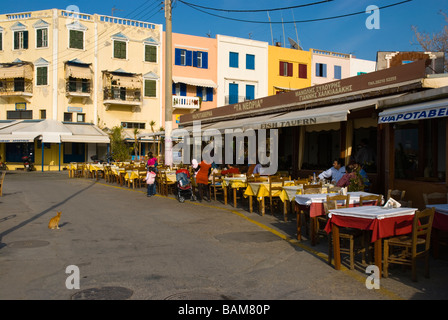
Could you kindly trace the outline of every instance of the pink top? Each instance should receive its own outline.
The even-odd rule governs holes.
[[[147,184],[154,184],[155,181],[156,173],[151,171],[148,171],[146,176],[145,179]]]

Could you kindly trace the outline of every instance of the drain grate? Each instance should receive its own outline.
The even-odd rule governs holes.
[[[229,297],[222,294],[217,293],[201,292],[186,292],[182,293],[177,293],[167,297],[165,300],[233,300],[233,299]]]
[[[41,247],[49,245],[49,243],[48,241],[38,240],[25,240],[23,241],[17,241],[7,244],[8,247],[15,248],[32,248]]]
[[[125,300],[129,298],[133,295],[133,291],[127,288],[111,286],[111,287],[92,288],[83,290],[74,294],[72,297],[72,300]]]

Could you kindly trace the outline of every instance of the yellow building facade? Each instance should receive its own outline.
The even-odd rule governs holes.
[[[286,92],[311,86],[311,53],[306,51],[276,46],[268,46],[268,95],[274,95],[282,92]]]
[[[30,121],[44,119],[51,119],[66,123],[92,124],[102,128],[110,128],[121,125],[130,137],[135,127],[141,131],[151,131],[151,123],[154,128],[162,127],[162,25],[94,14],[84,14],[74,11],[50,9],[23,13],[0,15],[0,123],[15,120]],[[60,146],[53,142],[50,146],[46,145],[44,164],[60,161],[57,157],[61,150],[65,157],[64,163],[72,159],[65,151],[81,147],[62,142]],[[83,143],[85,161],[90,161],[91,155],[96,155],[100,158],[107,153],[107,144],[90,143],[84,141],[72,143]],[[13,149],[0,141],[0,151],[3,161],[8,161],[7,150]],[[42,162],[39,154],[40,143],[37,138],[34,142],[35,156],[35,164]]]

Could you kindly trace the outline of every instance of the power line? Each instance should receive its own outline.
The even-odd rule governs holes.
[[[289,21],[258,21],[239,19],[222,16],[218,15],[199,9],[192,5],[188,4],[181,0],[178,0],[188,6],[196,10],[209,15],[225,19],[234,21],[250,23],[267,24],[281,24],[302,23],[315,22],[320,21],[336,19],[346,17],[367,13],[364,11],[360,11],[341,15],[322,18],[311,19],[307,20]],[[389,8],[409,2],[414,0],[405,0],[400,2],[380,7],[376,10]]]
[[[252,13],[257,12],[276,11],[290,9],[298,8],[316,5],[324,3],[326,3],[334,1],[335,0],[324,0],[316,2],[305,4],[293,6],[284,7],[280,8],[264,9],[247,9],[243,10],[227,9],[223,9],[207,7],[194,4],[182,0],[178,0],[178,1],[187,5],[204,9],[217,11],[230,12],[240,12],[238,13],[246,12],[250,12]]]

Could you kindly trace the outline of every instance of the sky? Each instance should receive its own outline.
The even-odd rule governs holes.
[[[432,34],[441,32],[446,23],[440,9],[448,14],[448,0],[332,0],[325,2],[321,0],[250,0],[246,1],[236,0],[173,0],[172,31],[177,33],[216,38],[217,34],[264,41],[270,44],[279,42],[286,47],[290,47],[288,37],[299,43],[303,50],[316,49],[352,54],[357,58],[375,61],[377,51],[421,51],[411,26],[416,26],[420,32]],[[64,9],[74,5],[83,13],[109,15],[159,24],[163,24],[165,29],[165,18],[163,10],[163,0],[24,0],[17,2],[6,0],[0,0],[0,14],[31,11],[55,8]],[[379,11],[366,13],[366,9],[371,5],[378,6]],[[191,6],[185,3],[221,10],[213,10]],[[228,10],[244,10],[249,12],[228,12]],[[289,8],[305,4],[315,4],[297,8]],[[366,19],[369,23],[370,29],[366,25]],[[343,15],[349,15],[344,17],[332,18]],[[250,12],[256,10],[260,12]]]

